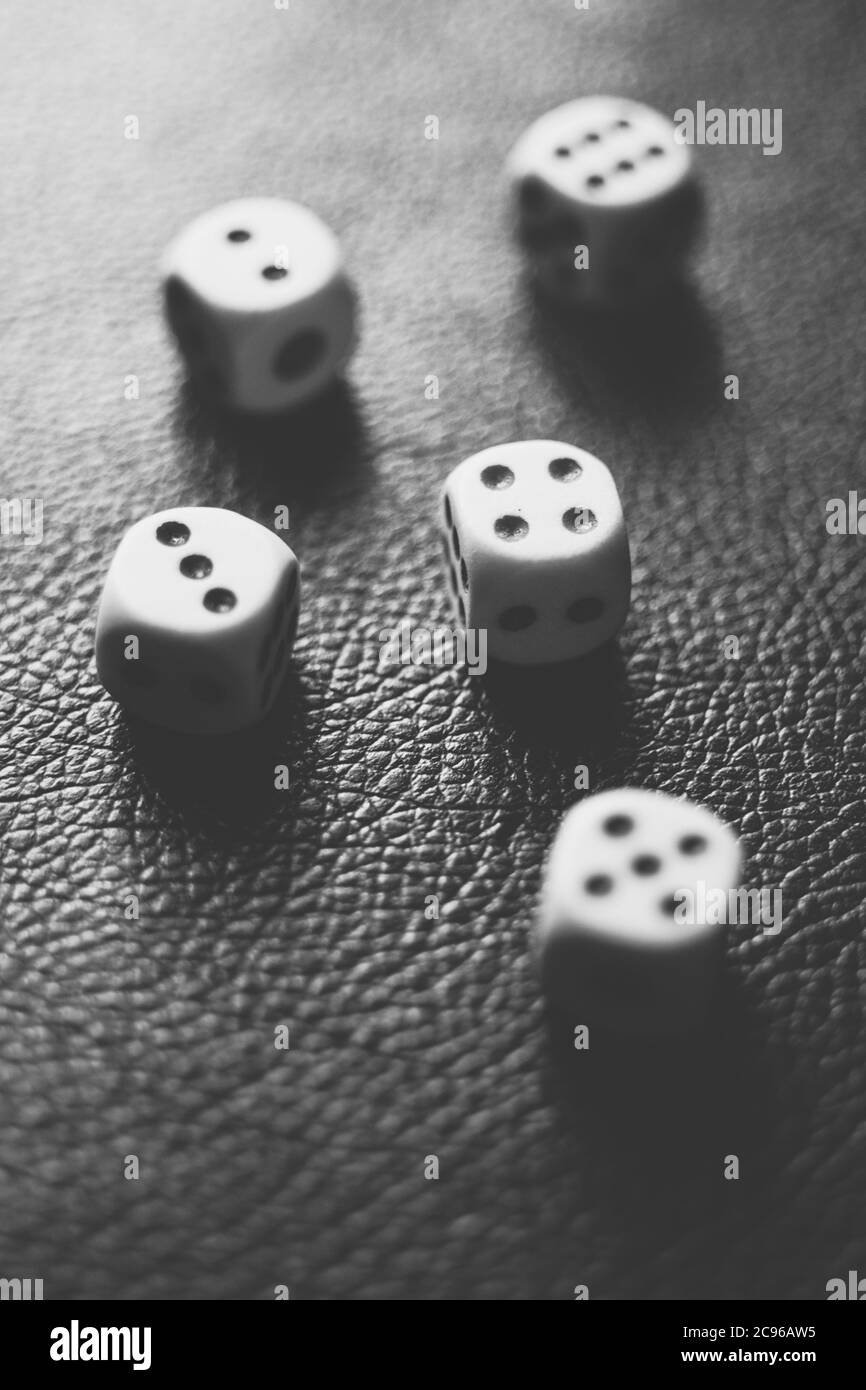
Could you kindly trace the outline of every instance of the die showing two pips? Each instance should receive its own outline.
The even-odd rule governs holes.
[[[162,265],[166,316],[194,381],[206,394],[229,409],[270,414],[294,408],[318,394],[343,371],[356,343],[356,296],[345,271],[337,238],[316,214],[300,204],[278,199],[257,198],[232,201],[209,211],[190,223],[168,247]]]

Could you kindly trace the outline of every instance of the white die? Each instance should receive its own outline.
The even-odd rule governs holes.
[[[701,920],[701,905],[711,891],[735,892],[741,877],[741,851],[735,834],[711,812],[689,801],[646,790],[620,789],[589,797],[571,809],[562,820],[547,863],[536,933],[536,947],[543,980],[552,1003],[576,1022],[629,1033],[672,1033],[698,1024],[707,1009],[720,953],[722,927],[715,921]]]
[[[487,651],[492,658],[518,664],[557,662],[581,656],[611,638],[624,622],[630,602],[631,574],[629,546],[621,504],[612,475],[602,462],[584,450],[557,441],[531,440],[489,448],[465,460],[452,471],[445,483],[442,522],[448,569],[458,616],[463,627],[487,630]]]
[[[259,197],[231,202],[205,213],[185,228],[166,250],[162,265],[166,314],[193,378],[211,395],[230,408],[253,412],[274,412],[294,407],[317,394],[341,373],[355,346],[355,296],[344,270],[339,244],[330,229],[310,210],[296,203]]]
[[[100,602],[96,634],[97,673],[104,686],[123,706],[150,722],[184,732],[223,733],[258,722],[272,706],[286,672],[299,614],[299,565],[293,552],[272,531],[230,510],[204,507],[181,507],[160,512],[136,523],[124,536],[111,562]]]
[[[653,296],[678,277],[700,223],[701,201],[690,149],[675,139],[675,126],[667,117],[642,104],[622,98],[599,96],[572,101],[545,114],[520,137],[506,162],[518,237],[542,286],[558,297],[576,304],[627,303]],[[588,247],[588,267],[576,267],[575,248]]]

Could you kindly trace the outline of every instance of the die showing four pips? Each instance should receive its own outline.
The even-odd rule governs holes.
[[[558,441],[530,440],[490,448],[468,458],[451,471],[444,488],[441,521],[448,573],[458,618],[465,627],[487,629],[488,654],[495,659],[523,665],[556,662],[581,656],[614,636],[624,621],[629,607],[631,576],[629,545],[619,496],[611,473],[601,461],[588,452]]]

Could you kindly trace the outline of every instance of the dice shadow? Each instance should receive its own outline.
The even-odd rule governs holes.
[[[768,1050],[757,1016],[745,1001],[732,976],[723,974],[711,1006],[698,1028],[673,1036],[619,1036],[591,1026],[587,1050],[574,1049],[574,1020],[547,1007],[547,1058],[543,1086],[563,1128],[579,1149],[583,1198],[601,1211],[615,1212],[620,1239],[645,1251],[648,1244],[664,1251],[684,1242],[693,1224],[746,1225],[765,1211],[768,1185],[777,1177],[777,1137],[786,1122],[778,1097],[777,1062]],[[728,1155],[739,1157],[742,1180],[725,1180],[724,1167]],[[702,1296],[717,1296],[710,1288]]]
[[[231,472],[242,489],[258,497],[275,498],[277,502],[286,501],[287,491],[295,501],[315,501],[324,494],[361,485],[370,471],[372,451],[365,423],[349,386],[343,381],[333,383],[325,392],[291,411],[257,416],[224,408],[201,392],[192,379],[188,377],[180,391],[176,414],[176,428],[195,451],[206,454],[210,463]]]
[[[549,1004],[546,1013],[550,1061],[557,1072],[556,1088],[567,1108],[590,1108],[599,1122],[594,1131],[630,1140],[616,1149],[626,1166],[637,1160],[644,1166],[647,1146],[666,1148],[684,1158],[713,1131],[729,1131],[732,1122],[741,1135],[744,1124],[756,1135],[770,1123],[772,1106],[757,1024],[738,993],[734,981],[724,974],[701,1024],[683,1033],[625,1035],[592,1025],[585,1055],[574,1048],[574,1019]]]
[[[140,780],[169,807],[181,813],[187,826],[203,830],[253,830],[274,817],[281,823],[294,820],[299,788],[305,783],[305,771],[313,761],[307,726],[307,703],[295,665],[291,664],[273,706],[264,720],[252,727],[227,734],[186,734],[154,726],[124,710],[122,716]],[[289,789],[275,787],[277,765],[289,768]]]
[[[471,682],[498,721],[534,747],[546,747],[594,760],[621,750],[631,721],[634,703],[623,656],[615,640],[576,660],[549,665],[522,666],[490,661],[486,673]]]
[[[690,280],[676,281],[651,302],[632,308],[575,307],[554,299],[532,281],[528,287],[531,303],[528,328],[552,371],[570,394],[579,391],[581,399],[594,401],[602,413],[621,413],[624,404],[662,418],[702,418],[720,407],[723,377],[720,332]]]

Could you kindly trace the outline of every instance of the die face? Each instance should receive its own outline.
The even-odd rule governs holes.
[[[521,238],[524,245],[530,247],[529,265],[539,287],[556,300],[577,306],[594,305],[626,308],[649,303],[662,294],[681,276],[683,263],[701,221],[702,206],[696,183],[690,182],[648,206],[604,218],[592,217],[569,228],[568,234],[558,240],[546,230],[542,238],[534,232]],[[576,264],[575,247],[589,246],[589,262]]]
[[[220,653],[197,640],[182,642],[167,629],[146,623],[135,629],[111,608],[110,601],[101,614],[97,642],[97,671],[104,686],[127,710],[150,723],[182,732],[214,734],[245,726],[256,718],[255,694],[244,674],[244,656],[231,647]],[[138,644],[134,659],[127,656],[129,637],[134,636]]]
[[[690,150],[676,141],[672,121],[643,104],[616,98],[598,97],[571,102],[546,114],[521,137],[507,161],[516,215],[517,233],[540,287],[568,303],[628,304],[654,297],[676,277],[701,225],[701,202]],[[588,264],[575,265],[575,247],[588,247]]]
[[[176,274],[213,309],[248,316],[293,307],[331,282],[343,269],[338,242],[326,224],[309,209],[297,203],[267,198],[253,198],[232,201],[206,212],[188,225],[168,247],[163,266],[164,275]]]
[[[131,528],[118,547],[105,582],[97,624],[97,668],[104,685],[125,706],[150,721],[188,732],[222,732],[254,722],[270,709],[286,670],[299,607],[299,568],[295,556],[271,531],[233,512],[214,508],[175,508],[144,519]],[[128,638],[137,638],[139,660],[127,659]]]
[[[527,130],[512,150],[508,163],[510,177],[520,200],[521,217],[545,216],[545,194],[556,195],[560,209],[569,207],[577,211],[633,209],[666,196],[692,175],[692,158],[688,147],[675,141],[673,122],[648,106],[627,99],[599,96],[575,100],[546,113]],[[525,179],[537,180],[541,186],[534,199],[532,192],[519,196]]]
[[[557,440],[522,441],[488,449],[460,463],[446,482],[442,517],[458,617],[471,628],[487,628],[489,655],[519,665],[567,660],[584,654],[615,635],[626,617],[630,595],[630,557],[621,503],[610,471],[593,455]]]
[[[741,877],[741,853],[735,834],[707,809],[658,793],[625,788],[588,798],[566,814],[555,839],[546,870],[536,941],[545,986],[555,1002],[580,1010],[600,1024],[625,1032],[673,1032],[699,1021],[713,982],[722,932],[719,924],[692,919],[680,923],[673,914],[677,894],[735,890]]]
[[[343,267],[339,245],[328,227],[310,210],[298,204],[271,199],[247,199],[225,204],[196,219],[170,245],[162,262],[167,317],[194,378],[210,393],[232,408],[268,412],[289,409],[316,395],[342,371],[355,345],[356,299]]]
[[[643,951],[673,949],[717,932],[717,925],[675,921],[671,908],[674,895],[686,889],[695,892],[700,881],[709,889],[737,887],[741,863],[739,844],[733,832],[706,808],[660,793],[638,789],[624,789],[591,796],[568,812],[559,829],[548,864],[546,910],[549,920],[566,921],[568,929],[615,939],[618,944]]]
[[[236,405],[247,410],[271,412],[292,408],[317,395],[342,372],[355,346],[355,296],[345,276],[340,275],[300,303],[244,323],[234,339],[233,363],[231,375],[233,399]]]
[[[265,616],[264,626],[260,625],[255,635],[257,646],[255,661],[256,675],[254,689],[258,706],[257,715],[262,718],[272,707],[288,670],[289,660],[296,635],[300,612],[300,568],[293,553],[289,552],[292,562],[280,582],[269,612]]]
[[[205,394],[219,401],[230,401],[234,370],[231,340],[220,315],[212,311],[205,301],[179,276],[172,274],[164,281],[163,292],[166,318],[185,360],[190,375]]]

